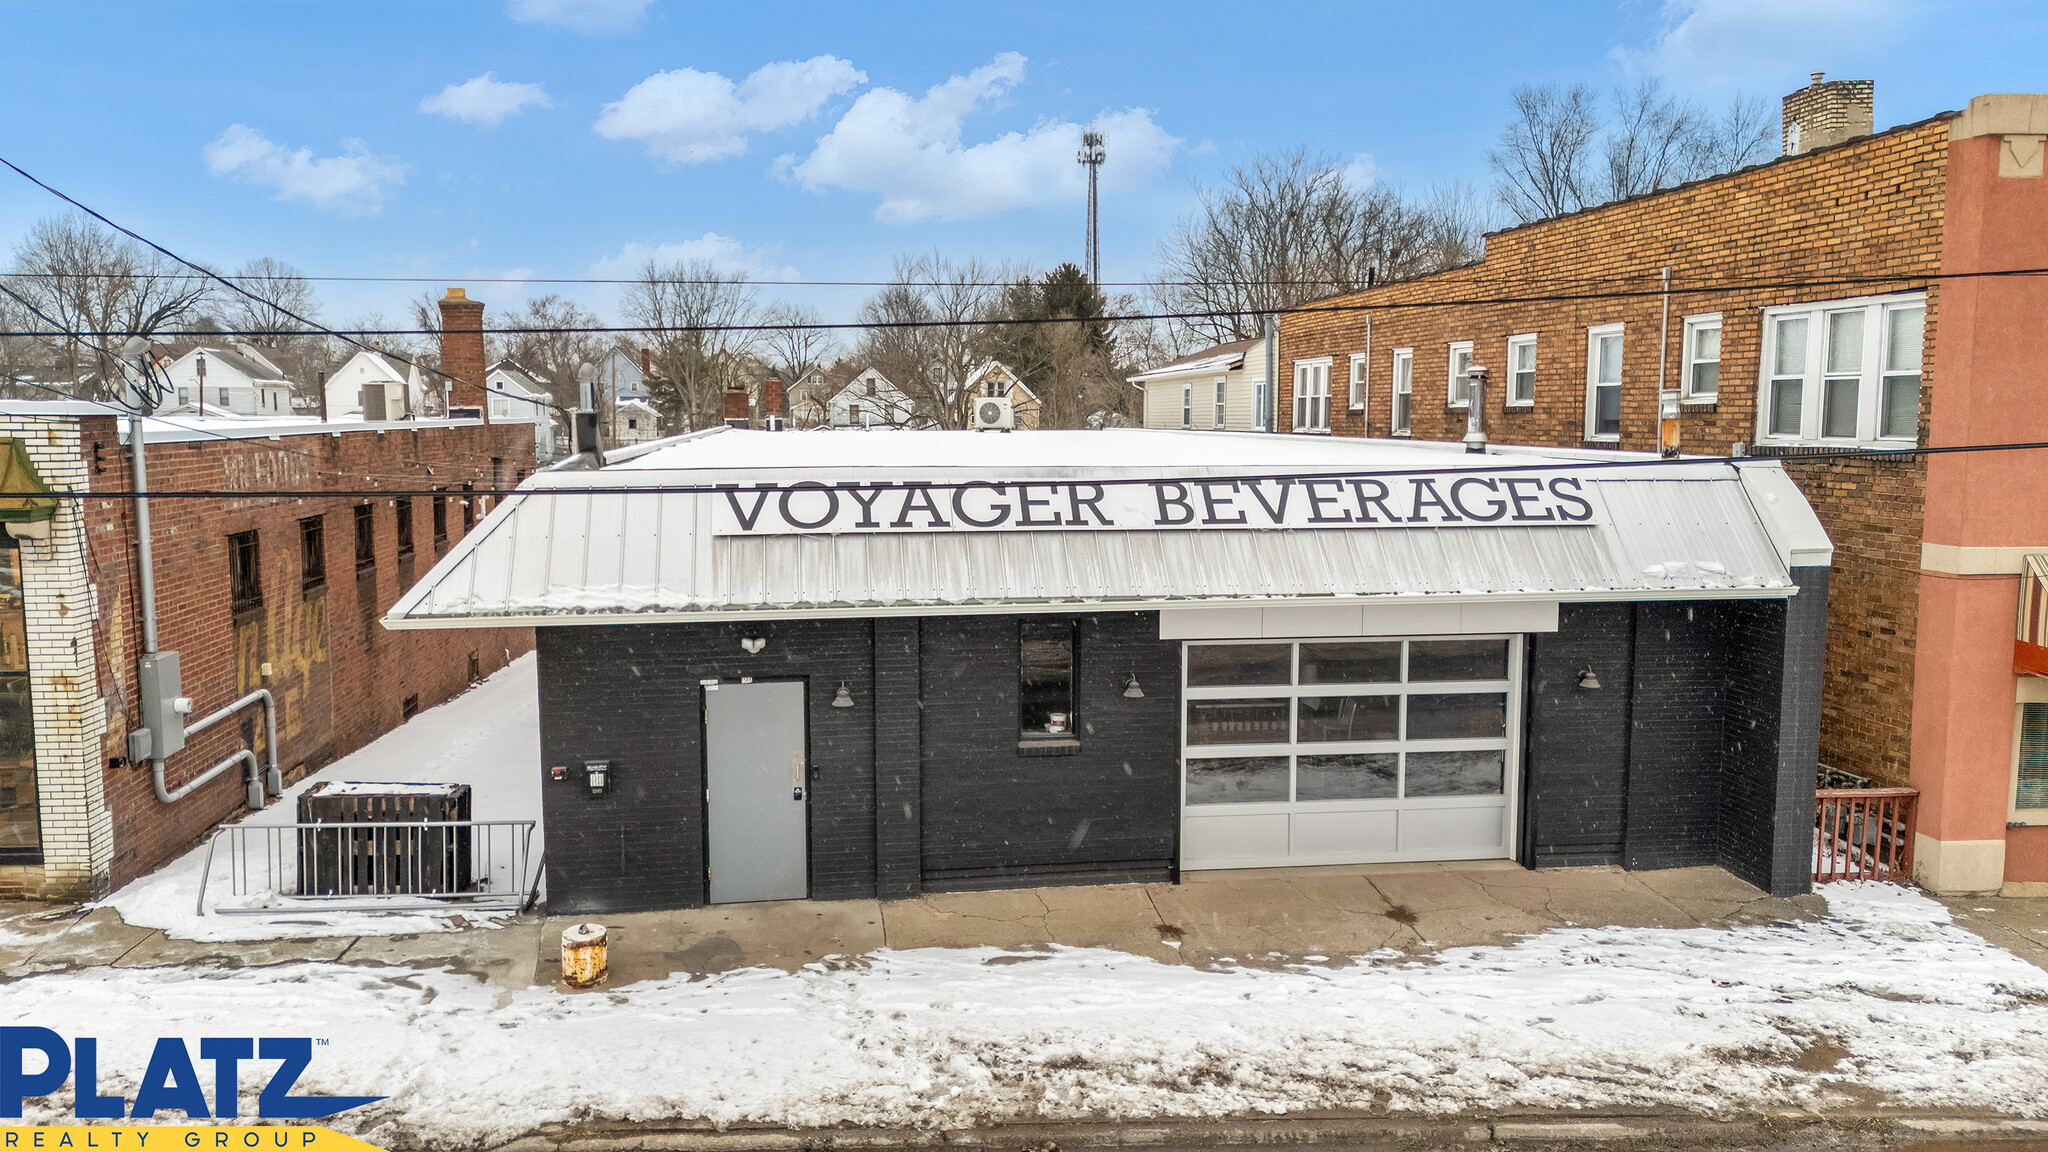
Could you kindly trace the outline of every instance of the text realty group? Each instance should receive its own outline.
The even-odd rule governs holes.
[[[1145,530],[1538,526],[1582,526],[1594,523],[1597,515],[1580,478],[1569,475],[1318,477],[1158,480],[1101,483],[1072,481],[827,483],[817,481],[720,488],[725,500],[715,505],[715,535],[732,536],[803,533],[1079,530],[1141,531]]]

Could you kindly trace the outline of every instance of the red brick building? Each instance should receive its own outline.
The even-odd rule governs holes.
[[[1492,442],[1656,452],[1662,400],[1676,399],[1684,453],[1779,455],[1814,505],[1835,542],[1820,762],[1921,791],[1917,868],[1938,890],[2048,892],[2048,678],[2015,674],[2012,631],[2025,556],[2048,551],[2048,462],[2038,453],[1879,455],[1871,450],[2048,440],[2048,411],[2023,391],[2047,374],[2048,277],[2002,274],[2048,266],[2048,180],[2041,177],[2048,95],[1978,96],[1967,109],[1868,135],[1868,82],[1820,82],[1786,99],[1788,155],[1748,169],[1492,234],[1480,263],[1303,306],[1279,319],[1278,427],[1302,433],[1448,440],[1466,435],[1465,366],[1489,368],[1483,420]]]
[[[466,491],[516,486],[535,466],[531,426],[466,420],[330,423],[295,418],[271,422],[180,419],[148,422],[146,457],[152,492],[225,492],[206,498],[154,497],[150,505],[160,649],[181,654],[183,690],[198,717],[264,687],[276,700],[277,759],[286,783],[360,747],[531,649],[530,628],[473,633],[388,632],[379,621],[390,605],[486,512],[487,498]],[[142,655],[134,500],[90,497],[51,501],[46,519],[10,525],[1,550],[0,633],[26,642],[0,648],[0,766],[11,770],[0,792],[0,892],[74,898],[117,887],[183,851],[247,804],[244,772],[232,768],[170,804],[157,798],[148,759],[130,759],[129,730],[138,725],[137,660]],[[0,406],[0,434],[16,442],[48,489],[73,492],[126,492],[132,487],[125,420],[92,403],[10,402]],[[197,735],[166,762],[166,783],[173,791],[242,748],[267,758],[262,710],[253,706]],[[255,495],[330,490],[333,495]]]

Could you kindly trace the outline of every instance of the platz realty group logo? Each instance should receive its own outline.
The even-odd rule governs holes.
[[[268,1120],[309,1120],[325,1118],[384,1099],[380,1096],[293,1096],[292,1090],[311,1063],[316,1042],[310,1037],[209,1037],[198,1040],[197,1061],[211,1064],[212,1077],[203,1082],[188,1044],[176,1036],[157,1039],[133,1099],[99,1091],[99,1048],[96,1038],[79,1036],[70,1041],[52,1029],[29,1026],[0,1027],[0,1118],[21,1119],[26,1099],[56,1095],[68,1081],[73,1084],[74,1114],[78,1119],[152,1121],[160,1111],[183,1112],[188,1119],[237,1118],[244,1062],[279,1061],[258,1094],[257,1118]],[[11,1131],[1,1147],[59,1147],[55,1144],[17,1144]]]

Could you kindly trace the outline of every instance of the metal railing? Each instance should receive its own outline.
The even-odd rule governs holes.
[[[1818,789],[1812,880],[1816,883],[1835,880],[1877,880],[1910,883],[1912,876],[1917,790],[1909,788]]]
[[[197,902],[197,913],[274,914],[280,910],[397,912],[449,904],[476,909],[520,909],[535,881],[533,843],[536,821],[323,822],[284,824],[238,824],[219,828],[209,842]],[[214,892],[214,906],[208,909],[208,891]]]

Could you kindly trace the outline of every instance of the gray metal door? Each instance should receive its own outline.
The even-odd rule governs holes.
[[[807,842],[805,750],[805,686],[799,682],[768,682],[705,687],[707,811],[711,903],[798,899],[807,897]]]

